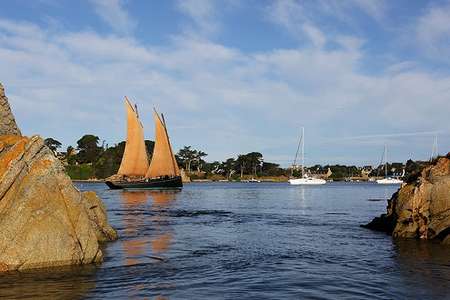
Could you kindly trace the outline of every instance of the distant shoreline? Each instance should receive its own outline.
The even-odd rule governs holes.
[[[92,179],[86,180],[76,179],[72,179],[71,178],[72,182],[79,183],[104,183],[105,181],[105,179]]]
[[[193,180],[189,182],[183,182],[184,185],[194,183],[198,184],[199,183],[249,183],[248,181],[244,181],[232,180],[228,181],[224,180],[215,180],[201,179],[199,180]],[[94,179],[86,180],[72,179],[72,182],[77,183],[103,183],[107,180],[103,179]],[[351,183],[369,183],[372,181],[362,180],[356,181],[335,180],[329,182]],[[262,179],[259,183],[286,183],[289,181],[287,180],[267,180]]]

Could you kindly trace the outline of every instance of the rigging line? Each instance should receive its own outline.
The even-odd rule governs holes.
[[[295,157],[294,161],[293,166],[295,166],[297,161],[299,151],[300,151],[301,144],[303,139],[303,134],[299,140],[299,141],[297,149],[295,156]]]

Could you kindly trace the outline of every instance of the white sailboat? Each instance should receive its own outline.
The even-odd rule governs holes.
[[[297,158],[300,147],[301,147],[301,178],[293,178],[289,179],[289,183],[292,185],[321,185],[326,183],[326,180],[312,177],[308,176],[304,171],[304,127],[302,127],[302,132],[301,139],[299,143],[294,161],[293,168],[296,166]]]
[[[387,174],[387,145],[385,144],[384,150],[383,159],[385,163],[384,170],[385,168],[385,178],[376,180],[376,183],[379,184],[402,184],[403,182],[401,179],[397,178],[388,177]]]

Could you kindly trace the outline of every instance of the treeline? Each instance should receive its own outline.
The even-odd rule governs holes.
[[[209,179],[218,180],[222,179],[237,180],[244,178],[271,177],[286,178],[290,176],[298,177],[302,175],[300,166],[286,168],[282,168],[279,164],[265,161],[263,155],[259,152],[251,152],[221,161],[206,162],[205,158],[209,155],[201,150],[194,149],[190,146],[185,146],[175,154],[178,165],[193,179]],[[124,141],[112,146],[101,144],[98,136],[86,134],[77,141],[76,146],[70,146],[64,151],[60,152],[61,146],[60,142],[52,138],[45,139],[46,145],[52,150],[65,165],[68,175],[73,179],[103,179],[116,174],[120,166],[125,147]],[[369,166],[361,167],[340,165],[315,165],[304,169],[304,173],[334,180],[343,180],[355,178],[381,177],[385,175],[385,165],[380,165],[375,168]],[[406,164],[398,163],[392,163],[387,165],[388,176],[401,176],[404,169],[406,173],[406,178],[422,168],[427,162],[416,162],[409,160]],[[155,142],[146,139],[145,143],[148,157],[150,162]]]
[[[125,141],[121,142],[113,146],[109,146],[104,144],[100,145],[100,137],[88,134],[82,137],[77,141],[76,146],[68,146],[66,151],[60,151],[62,144],[53,138],[44,139],[46,144],[61,159],[66,167],[68,175],[73,179],[78,179],[83,180],[96,178],[97,179],[103,179],[116,174],[120,166],[125,147]],[[194,178],[208,178],[212,176],[220,176],[224,178],[235,179],[247,175],[251,175],[255,177],[262,176],[280,176],[287,175],[288,170],[280,168],[279,164],[265,162],[261,153],[255,152],[239,155],[235,158],[230,158],[223,162],[216,161],[212,162],[206,162],[204,158],[208,155],[203,151],[194,149],[190,146],[185,146],[175,154],[179,167],[185,170],[188,175]],[[155,142],[149,140],[145,141],[149,162],[151,159]]]
[[[125,147],[124,141],[110,147],[104,144],[99,145],[100,140],[98,136],[88,134],[80,138],[77,142],[76,147],[68,146],[65,152],[57,152],[61,147],[61,143],[53,138],[44,139],[46,144],[64,163],[68,174],[72,179],[86,180],[96,178],[101,180],[117,173],[121,162]],[[145,143],[149,160],[153,152],[154,142],[146,139]]]
[[[238,155],[237,157],[227,159],[223,161],[206,162],[203,158],[208,155],[204,152],[192,149],[190,146],[186,146],[177,153],[176,157],[179,165],[183,167],[190,175],[194,179],[206,179],[210,178],[223,179],[232,179],[236,180],[245,176],[255,177],[268,176],[285,176],[290,172],[286,169],[280,168],[279,164],[264,161],[263,155],[258,152],[252,152],[245,154]]]

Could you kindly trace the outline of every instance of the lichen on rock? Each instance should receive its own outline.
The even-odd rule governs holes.
[[[1,87],[0,102],[0,113],[2,117],[0,124],[0,272],[67,265],[87,264],[101,261],[103,256],[99,243],[106,241],[117,239],[117,233],[108,223],[104,205],[94,192],[88,192],[82,193],[76,189],[67,175],[62,164],[39,136],[34,136],[30,138],[21,136]],[[4,116],[8,117],[5,122]]]
[[[396,238],[417,238],[429,240],[434,239],[440,240],[447,244],[450,244],[450,153],[445,157],[441,157],[437,159],[429,166],[422,170],[419,177],[414,182],[410,182],[402,186],[392,197],[388,202],[387,213],[382,215],[363,227],[387,232]]]
[[[30,138],[22,137],[0,136],[0,269],[7,270],[21,270],[30,268],[78,264],[84,264],[102,261],[102,252],[99,246],[99,242],[116,239],[117,235],[115,231],[107,222],[105,208],[94,192],[82,193],[75,188],[70,179],[65,173],[62,165],[49,148],[45,146],[43,140],[37,136]]]

